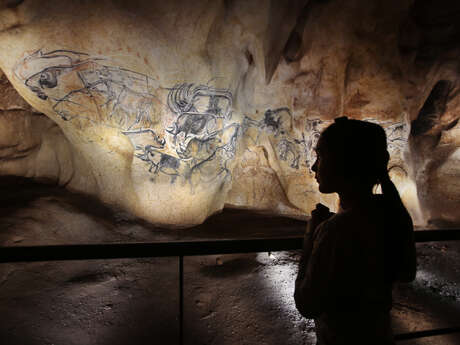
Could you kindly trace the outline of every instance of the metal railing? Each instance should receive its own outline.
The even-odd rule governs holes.
[[[298,230],[299,235],[293,235],[285,237],[235,239],[200,240],[157,242],[92,244],[24,246],[0,247],[0,263],[50,261],[116,259],[163,257],[179,256],[179,342],[183,345],[183,302],[184,298],[183,289],[183,256],[227,254],[298,250],[302,248],[304,225]],[[460,229],[450,229],[448,230],[419,230],[414,233],[416,242],[430,242],[460,240]],[[400,341],[430,336],[450,334],[460,332],[460,326],[448,328],[419,331],[395,335],[395,340]]]

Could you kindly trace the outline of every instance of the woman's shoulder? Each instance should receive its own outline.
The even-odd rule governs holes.
[[[321,223],[318,229],[321,237],[333,237],[340,236],[345,231],[350,228],[354,221],[354,216],[349,212],[338,212],[332,216],[327,220]]]
[[[375,195],[375,197],[367,204],[360,208],[355,208],[348,210],[339,212],[333,216],[324,223],[325,230],[332,231],[338,231],[353,232],[362,228],[368,228],[380,223],[378,220],[382,217],[385,211],[385,203],[381,195]]]

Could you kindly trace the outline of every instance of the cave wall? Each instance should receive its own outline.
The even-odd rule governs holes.
[[[297,217],[307,215],[318,201],[336,209],[336,197],[319,193],[311,171],[316,141],[321,131],[339,115],[378,122],[386,129],[391,157],[391,175],[417,224],[449,225],[460,222],[457,208],[460,200],[459,169],[460,113],[459,78],[460,26],[456,20],[460,6],[451,1],[403,1],[371,2],[360,0],[300,1],[152,1],[44,2],[30,0],[0,2],[0,68],[3,72],[0,83],[0,173],[45,179],[78,191],[95,195],[104,202],[119,206],[153,223],[169,226],[187,226],[199,223],[225,206],[248,208]]]

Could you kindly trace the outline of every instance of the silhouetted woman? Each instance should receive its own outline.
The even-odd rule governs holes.
[[[315,319],[317,339],[319,345],[355,344],[377,345],[394,344],[390,323],[390,311],[392,303],[392,286],[395,281],[410,282],[415,278],[416,264],[412,221],[399,196],[398,192],[389,177],[387,168],[389,157],[385,132],[378,124],[341,117],[323,131],[316,147],[317,159],[312,168],[321,193],[339,193],[340,207],[337,214],[330,213],[325,206],[318,204],[312,215],[305,234],[303,254],[299,267],[294,296],[297,308],[303,316]],[[373,194],[376,184],[381,184],[382,194]]]

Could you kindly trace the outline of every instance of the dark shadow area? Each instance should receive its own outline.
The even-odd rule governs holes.
[[[115,215],[115,210],[104,204],[96,198],[86,195],[78,193],[74,193],[62,187],[52,184],[39,182],[29,178],[14,176],[0,176],[0,189],[2,192],[0,198],[0,216],[10,215],[19,208],[24,208],[29,206],[36,200],[42,198],[46,198],[49,203],[57,203],[62,207],[70,211],[77,210],[82,213],[116,223],[122,221],[129,221],[126,219],[119,220]]]
[[[69,191],[62,187],[42,183],[23,177],[8,176],[0,178],[0,187],[2,191],[0,198],[0,221],[10,218],[19,210],[31,208],[37,208],[33,203],[44,202],[46,207],[56,206],[62,212],[76,215],[81,214],[95,222],[102,227],[115,232],[128,228],[142,229],[142,238],[136,238],[136,234],[122,238],[123,241],[164,241],[206,239],[246,238],[290,236],[302,234],[306,223],[302,220],[283,217],[241,209],[227,209],[223,212],[213,215],[202,224],[189,229],[168,229],[159,227],[115,207],[104,204],[94,197]],[[24,215],[15,220],[9,219],[6,227],[13,225],[19,226],[16,221],[24,220]],[[41,221],[27,214],[28,219],[36,222]],[[43,245],[52,244],[43,239],[38,244]],[[105,240],[109,242],[121,240],[115,237]],[[94,239],[88,238],[87,243],[94,243]],[[85,242],[82,238],[81,242]]]
[[[11,345],[64,344],[71,345],[122,345],[126,344],[141,345],[155,343],[178,344],[178,292],[177,259],[173,258],[162,258],[145,260],[122,260],[78,262],[8,265],[1,265],[0,272],[10,268],[12,273],[1,285],[0,312],[8,317],[3,319],[0,329],[0,344]]]

